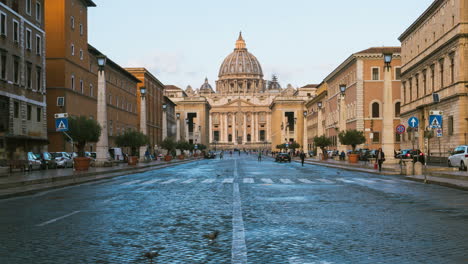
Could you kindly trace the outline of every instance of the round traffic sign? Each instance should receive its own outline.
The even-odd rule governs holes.
[[[402,134],[404,133],[406,129],[404,125],[401,124],[396,127],[396,131],[398,134]]]

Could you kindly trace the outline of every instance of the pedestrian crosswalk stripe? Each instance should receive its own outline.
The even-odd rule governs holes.
[[[356,183],[354,181],[348,180],[341,178],[337,179],[336,180],[347,183]]]
[[[143,180],[135,180],[133,181],[132,181],[121,184],[122,185],[128,186],[129,185],[135,184],[142,181]]]
[[[310,184],[314,183],[313,182],[307,179],[299,179],[297,180],[303,183]]]
[[[252,178],[244,178],[243,181],[245,183],[254,183],[254,179]]]
[[[335,183],[331,181],[326,179],[318,179],[318,181],[325,183],[326,183],[330,184]]]
[[[171,179],[164,182],[161,182],[161,184],[167,184],[172,183],[176,181],[178,181],[178,179]]]
[[[182,182],[183,184],[187,184],[192,183],[196,181],[196,179],[189,179],[187,180]]]
[[[361,182],[372,184],[374,184],[377,182],[370,180],[363,179],[359,178],[354,179]]]
[[[153,184],[157,182],[163,180],[161,179],[155,179],[141,183],[143,185],[148,185]]]
[[[228,178],[226,179],[225,179],[221,182],[226,183],[233,183],[234,182],[234,178]]]
[[[294,182],[288,179],[280,179],[281,182],[285,184],[293,184]]]
[[[215,182],[215,179],[207,179],[203,181],[201,182],[203,183],[211,183]]]
[[[271,184],[275,183],[270,179],[262,178],[261,180],[265,183]]]

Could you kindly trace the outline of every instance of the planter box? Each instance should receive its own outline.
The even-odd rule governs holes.
[[[74,159],[74,169],[77,171],[88,171],[90,166],[91,160],[90,158],[86,157],[77,157],[75,158]]]
[[[165,161],[171,161],[172,160],[172,156],[168,155],[167,154],[164,158]]]
[[[136,156],[130,156],[128,159],[128,165],[136,165],[138,162],[138,157]]]
[[[185,155],[182,154],[177,156],[179,160],[184,160],[185,156]]]
[[[350,154],[349,157],[349,163],[358,163],[359,159],[359,154]]]

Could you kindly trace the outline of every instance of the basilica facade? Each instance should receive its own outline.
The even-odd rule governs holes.
[[[277,145],[288,142],[296,142],[303,146],[304,140],[304,123],[307,115],[305,103],[315,96],[316,89],[314,85],[310,85],[296,89],[289,85],[284,90],[274,75],[271,81],[265,81],[261,64],[254,55],[247,50],[246,44],[241,34],[239,34],[234,51],[226,57],[220,67],[215,90],[210,84],[207,78],[198,90],[189,86],[184,90],[174,86],[166,86],[166,96],[176,104],[176,122],[177,140],[186,140],[192,143],[200,143],[208,146],[213,149],[268,149],[275,150]]]

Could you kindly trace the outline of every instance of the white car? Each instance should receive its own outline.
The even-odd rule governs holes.
[[[55,152],[50,154],[54,157],[57,164],[57,167],[66,168],[72,168],[73,166],[73,160],[69,154],[65,152]]]
[[[462,145],[455,148],[452,154],[448,159],[448,166],[450,167],[454,166],[455,167],[459,167],[461,171],[462,170],[465,171],[467,170],[468,160],[468,145]]]

